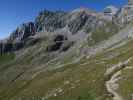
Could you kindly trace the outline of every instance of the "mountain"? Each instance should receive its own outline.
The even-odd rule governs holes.
[[[9,37],[4,40],[0,40],[0,100],[131,100],[133,91],[132,79],[133,75],[132,73],[133,67],[133,49],[132,45],[133,41],[133,25],[131,15],[130,17],[132,8],[126,9],[127,5],[131,7],[131,3],[129,3],[123,7],[119,9],[112,6],[106,7],[103,12],[96,12],[92,10],[85,8],[76,9],[70,12],[58,11],[53,11],[45,10],[40,12],[33,22],[24,23],[14,30]]]
[[[101,15],[96,13],[96,12],[83,8],[81,9],[77,9],[71,12],[56,11],[54,12],[46,10],[43,11],[39,13],[40,14],[36,17],[35,22],[31,22],[25,23],[19,26],[15,31],[11,33],[10,37],[8,39],[4,40],[6,42],[2,43],[1,41],[1,45],[4,44],[1,50],[1,52],[8,52],[16,50],[23,48],[27,42],[31,42],[31,44],[37,41],[35,38],[42,34],[43,35],[49,32],[51,32],[48,34],[56,33],[60,35],[60,34],[64,37],[65,37],[74,42],[77,40],[81,39],[81,37],[89,37],[86,35],[88,35],[93,32],[102,28],[101,32],[102,31],[104,31],[105,35],[111,35],[112,34],[119,29],[116,27],[116,24],[106,19]],[[114,28],[115,29],[111,30],[113,26]],[[105,31],[105,29],[106,25],[107,27]],[[92,41],[95,42],[96,42],[96,40]],[[105,34],[108,33],[110,34]],[[107,37],[109,36],[105,36]],[[98,41],[100,41],[99,39]],[[67,36],[64,36],[65,35]]]

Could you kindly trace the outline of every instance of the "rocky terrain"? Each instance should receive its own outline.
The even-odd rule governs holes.
[[[133,45],[132,47],[133,39],[133,30],[132,9],[133,1],[129,0],[127,5],[119,9],[113,6],[109,6],[104,9],[103,12],[96,12],[92,10],[85,8],[76,9],[70,12],[58,11],[53,11],[45,10],[40,12],[33,22],[24,23],[16,28],[11,34],[10,36],[5,39],[0,41],[0,100],[132,100],[133,92],[133,86],[132,84],[133,80],[133,76],[132,72],[133,68]]]

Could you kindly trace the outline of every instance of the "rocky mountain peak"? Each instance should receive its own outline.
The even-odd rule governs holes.
[[[96,13],[96,11],[83,7],[79,8],[78,8],[70,12],[73,13],[80,13],[84,12],[89,14]]]
[[[133,0],[128,0],[128,3],[119,9],[118,13],[117,14],[117,18],[115,19],[119,19],[117,21],[121,24],[125,23],[123,24],[131,22],[133,19]]]
[[[17,28],[13,33],[12,31],[12,34],[10,36],[10,40],[15,41],[21,41],[25,39],[30,36],[35,34],[36,30],[35,26],[33,22],[27,22],[29,23],[24,23],[18,27]]]
[[[12,44],[12,48],[13,50],[17,50],[21,48],[30,41],[32,44],[33,41],[37,41],[32,36],[40,34],[41,33],[46,34],[44,33],[57,34],[59,33],[64,34],[70,34],[70,36],[68,37],[73,37],[70,39],[67,37],[69,41],[70,40],[73,38],[76,42],[77,37],[87,37],[88,35],[101,27],[103,28],[103,31],[107,32],[110,31],[112,26],[110,25],[114,24],[113,21],[101,16],[102,14],[103,16],[105,12],[107,14],[115,15],[118,9],[116,7],[112,6],[109,6],[104,9],[104,13],[101,13],[101,15],[95,11],[86,8],[82,8],[76,9],[70,12],[58,11],[53,11],[45,10],[41,11],[37,17],[36,17],[34,22],[29,22],[21,24],[17,29],[12,32],[10,36],[7,40],[9,41],[5,42],[2,42],[0,43],[4,45],[9,43]],[[106,31],[105,31],[104,27],[107,25],[111,26],[107,28]],[[6,48],[4,47],[6,46],[2,47],[2,48]],[[107,24],[110,23],[112,24]],[[112,15],[111,17],[113,17]],[[32,39],[30,38],[32,37]],[[17,48],[16,46],[17,44]],[[5,49],[1,49],[3,50]],[[31,41],[32,40],[32,42]]]
[[[110,5],[111,6],[107,6],[104,10],[104,12],[105,16],[107,14],[111,15],[115,15],[117,13],[118,9],[117,7]]]

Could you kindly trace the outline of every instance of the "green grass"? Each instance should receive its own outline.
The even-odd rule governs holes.
[[[117,33],[119,31],[119,27],[116,25],[110,22],[106,23],[106,25],[99,27],[93,32],[92,31],[91,39],[89,36],[88,41],[89,46],[90,46],[94,45],[104,40],[106,40],[110,37]]]
[[[120,80],[119,85],[120,83],[119,92],[122,96],[123,94],[124,99],[127,100],[131,100],[132,99],[133,91],[133,60],[127,65],[132,68],[127,69],[124,69],[122,72],[122,80]]]
[[[32,78],[31,77],[32,75],[36,73],[36,71],[31,72],[29,71],[30,67],[30,64],[25,60],[30,59],[30,63],[32,63],[32,61],[36,54],[39,56],[37,52],[33,57],[33,51],[29,52],[32,54],[28,54],[26,59],[20,59],[22,60],[21,64],[17,62],[17,63],[13,65],[8,69],[4,70],[4,72],[0,72],[0,75],[7,75],[8,71],[10,72],[12,70],[20,69],[24,67],[26,65],[29,69],[14,81],[10,83],[6,83],[5,87],[4,87],[0,85],[0,94],[1,100],[18,100],[19,98],[23,98],[20,100],[43,100],[41,99],[51,94],[53,95],[49,96],[47,100],[98,100],[108,100],[106,99],[111,100],[110,97],[107,92],[105,86],[106,76],[104,75],[106,71],[107,67],[118,63],[127,59],[131,56],[133,56],[133,49],[132,44],[133,40],[127,44],[121,47],[111,50],[105,50],[101,53],[100,53],[95,56],[88,59],[87,58],[83,58],[78,62],[73,64],[65,65],[61,68],[50,71],[47,71],[39,73],[36,77]],[[119,92],[124,96],[125,100],[130,100],[130,95],[133,91],[133,84],[132,86],[133,79],[132,70],[128,70],[130,71],[123,71],[123,77],[125,77],[129,80],[124,80],[120,82],[120,88]],[[66,63],[70,61],[69,56],[59,59],[59,61]],[[118,55],[113,58],[107,59],[112,53],[119,53],[119,55]],[[62,92],[57,92],[55,97],[54,94],[56,89],[61,89],[64,91]],[[37,68],[41,66],[38,66],[33,64],[31,68]],[[51,63],[52,67],[55,67],[55,65]],[[131,62],[130,65],[133,65]],[[42,62],[43,64],[43,60],[42,58]],[[13,73],[9,74],[12,75]],[[0,81],[1,83],[1,78]]]
[[[15,58],[15,54],[13,53],[10,53],[6,54],[0,55],[0,65],[3,64],[8,63],[8,62],[13,60]]]
[[[43,73],[43,72],[41,73],[36,77],[32,80],[28,87],[26,87],[27,91],[22,90],[16,94],[17,88],[16,89],[12,88],[9,93],[4,97],[6,97],[10,98],[10,96],[12,96],[15,92],[16,97],[25,97],[25,99],[24,100],[27,98],[31,99],[31,97],[41,97],[45,96],[48,92],[61,87],[63,89],[64,93],[62,94],[58,93],[58,94],[56,97],[52,96],[48,99],[51,100],[77,100],[79,99],[84,100],[85,98],[88,100],[90,99],[95,100],[97,96],[98,97],[101,96],[105,93],[103,84],[103,78],[100,79],[100,77],[103,77],[104,70],[103,69],[104,67],[99,65],[91,64],[93,66],[88,65],[84,66],[79,65],[79,63],[75,64],[73,64],[57,70]],[[69,80],[71,84],[66,84],[65,86],[64,82],[66,81]],[[75,82],[78,80],[80,80],[80,82]],[[74,86],[75,86],[75,88],[71,88]],[[92,80],[96,79],[95,80],[95,81]],[[102,91],[101,89],[102,87]]]
[[[97,65],[95,61],[96,57],[89,59],[84,58],[80,61],[74,64],[70,64],[65,66],[62,68],[51,71],[43,72],[41,73],[31,80],[21,80],[21,78],[18,79],[14,82],[16,83],[10,84],[5,90],[0,93],[0,97],[3,98],[5,99],[3,100],[8,100],[9,98],[13,98],[13,100],[16,100],[21,97],[24,98],[21,100],[32,100],[32,96],[34,98],[39,98],[44,97],[49,93],[58,88],[62,88],[64,92],[63,93],[57,93],[57,97],[53,96],[53,95],[48,98],[48,100],[97,100],[95,99],[99,98],[99,100],[105,100],[105,98],[109,98],[106,92],[106,90],[104,84],[104,74],[106,70],[106,65],[99,63]],[[65,81],[70,81],[70,84],[65,84],[64,85]],[[81,65],[85,63],[89,63],[85,65]],[[27,84],[23,84],[23,82],[29,83]],[[98,59],[99,61],[100,63],[100,59]],[[18,65],[14,65],[12,66],[16,66]],[[37,67],[39,66],[34,66]],[[79,83],[78,81],[79,79]]]
[[[119,91],[124,98],[124,100],[131,100],[132,98],[131,99],[133,92],[133,72],[132,74],[133,70],[133,69],[128,70],[130,69],[125,69],[127,70],[123,70],[122,76],[123,80],[122,80],[118,83],[120,84]]]

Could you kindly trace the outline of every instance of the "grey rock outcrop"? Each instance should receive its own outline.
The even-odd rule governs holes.
[[[65,17],[66,13],[61,11],[57,11],[53,12],[51,11],[45,10],[41,12],[40,13],[36,19],[35,20],[35,24],[37,31],[38,32],[45,31],[52,32],[56,30],[57,29],[63,28],[66,24],[65,21]]]
[[[0,51],[3,52],[15,51],[20,49],[24,47],[24,46],[28,46],[36,44],[39,40],[38,38],[34,38],[32,37],[39,35],[39,33],[45,34],[46,32],[58,34],[58,36],[55,35],[55,39],[56,37],[57,39],[61,37],[59,34],[61,33],[62,37],[65,37],[66,34],[67,37],[66,37],[68,41],[63,41],[65,40],[57,41],[59,42],[53,40],[53,42],[49,43],[48,50],[49,51],[53,51],[60,50],[64,51],[68,49],[73,43],[73,41],[76,41],[76,37],[81,38],[79,37],[83,37],[87,38],[87,35],[97,29],[98,27],[105,26],[107,22],[110,22],[98,13],[94,11],[84,8],[79,8],[81,9],[77,9],[71,12],[55,11],[51,11],[45,10],[43,11],[36,17],[35,22],[31,22],[25,23],[21,25],[13,32],[12,32],[10,36],[7,40],[7,42],[0,42]],[[63,30],[67,30],[68,31],[63,31]],[[82,36],[82,35],[86,35],[86,36]],[[113,11],[112,13],[114,13]],[[65,33],[65,35],[63,34]],[[69,37],[68,35],[69,33]],[[86,34],[83,34],[84,33]]]
[[[110,5],[111,6],[107,6],[103,11],[104,15],[105,18],[109,20],[113,20],[114,16],[117,14],[118,10],[119,9],[114,6]]]
[[[12,41],[20,41],[24,40],[30,36],[35,34],[36,30],[35,26],[33,22],[27,22],[29,23],[25,23],[21,25],[12,33],[11,32],[10,39]]]
[[[68,21],[67,25],[68,25],[70,32],[74,33],[73,34],[77,32],[83,28],[83,27],[86,23],[89,18],[89,15],[87,14],[87,10],[84,10],[80,9],[82,10],[76,12],[76,11],[71,13],[69,18],[70,18]]]
[[[79,8],[81,9],[77,9],[71,12],[67,12],[57,11],[54,12],[46,10],[42,11],[35,20],[35,25],[37,32],[53,32],[64,28],[68,28],[66,29],[73,34],[77,33],[78,31],[82,30],[86,32],[89,32],[93,30],[96,26],[101,25],[98,23],[106,23],[105,19],[104,21],[103,19],[105,18],[101,17],[99,19],[99,14],[94,11],[92,11],[88,9],[84,8]]]
[[[128,1],[127,5],[125,5],[121,8],[119,10],[117,14],[116,13],[116,18],[115,18],[119,24],[123,24],[121,25],[131,22],[133,19],[133,0],[128,0]]]
[[[19,26],[15,31],[11,33],[10,37],[2,41],[0,41],[0,51],[1,55],[3,53],[14,51],[21,49],[24,45],[24,44],[28,37],[34,35],[36,30],[35,31],[35,26],[33,22],[28,22],[30,23],[25,23]]]
[[[107,15],[115,15],[117,12],[118,10],[119,9],[114,6],[110,5],[111,6],[107,6],[104,10],[104,14]]]

